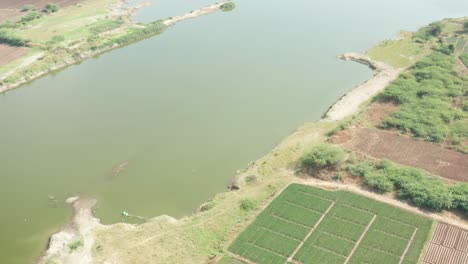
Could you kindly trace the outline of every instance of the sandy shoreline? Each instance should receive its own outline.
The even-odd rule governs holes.
[[[324,115],[322,121],[339,121],[356,113],[359,109],[360,105],[369,100],[380,92],[384,90],[385,87],[397,78],[404,69],[395,69],[381,62],[374,61],[366,55],[358,53],[348,53],[338,56],[340,59],[354,61],[365,65],[374,70],[374,76],[365,82],[359,85],[344,95],[333,104]]]

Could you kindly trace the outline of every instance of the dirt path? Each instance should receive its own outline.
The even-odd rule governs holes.
[[[163,23],[168,26],[171,26],[179,22],[189,19],[196,18],[203,15],[209,14],[215,12],[219,10],[221,6],[230,1],[223,1],[223,2],[211,5],[191,12],[187,13],[183,15],[174,17],[166,20]]]
[[[355,53],[347,53],[338,57],[346,61],[351,60],[363,64],[371,68],[375,73],[373,77],[344,95],[333,105],[329,109],[325,114],[323,120],[326,121],[336,121],[341,120],[356,113],[359,109],[360,105],[379,93],[391,82],[397,78],[404,69],[395,69],[381,62],[375,61],[363,54]]]

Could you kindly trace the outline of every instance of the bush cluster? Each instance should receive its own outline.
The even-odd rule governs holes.
[[[468,78],[458,71],[455,67],[455,59],[453,55],[448,55],[437,51],[414,65],[408,72],[403,74],[384,90],[379,99],[388,101],[392,101],[400,105],[399,110],[386,119],[380,126],[382,128],[397,128],[402,132],[432,142],[440,142],[445,141],[453,145],[459,145],[468,139],[468,111],[462,106],[453,103],[457,101],[463,101],[468,94]]]
[[[21,23],[26,23],[36,19],[42,18],[41,17],[44,15],[40,12],[35,11],[31,12],[26,15],[21,17],[20,20]]]
[[[56,12],[59,10],[59,6],[54,4],[49,3],[44,7],[43,12],[48,14]]]
[[[236,6],[234,2],[229,2],[222,4],[220,7],[220,9],[224,12],[228,12],[234,10]]]
[[[4,30],[0,30],[0,44],[6,44],[12,46],[25,46],[28,42],[29,44],[29,40],[24,39],[20,37],[16,36],[10,32]]]
[[[335,167],[341,163],[344,159],[346,154],[342,149],[336,146],[328,144],[321,144],[316,146],[309,152],[304,155],[300,160],[300,164],[303,169],[310,169],[314,170],[326,168],[331,168]]]
[[[398,166],[389,161],[385,160],[378,163],[374,163],[370,161],[366,161],[355,164],[348,164],[346,169],[351,175],[356,176],[364,177],[364,181],[368,186],[381,193],[396,191],[399,198],[407,200],[417,206],[432,210],[439,210],[457,208],[468,216],[468,183],[461,183],[453,185],[444,184],[441,179],[434,176],[429,175],[423,171],[415,168],[403,167]]]
[[[249,211],[253,210],[257,206],[257,202],[251,199],[244,199],[240,201],[240,209],[244,211]]]

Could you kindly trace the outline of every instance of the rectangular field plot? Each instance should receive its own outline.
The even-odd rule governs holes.
[[[257,217],[255,221],[240,234],[229,248],[231,256],[248,263],[268,264],[281,263],[387,263],[391,264],[410,263],[417,263],[430,232],[432,225],[431,220],[350,192],[340,191],[330,191],[297,184],[291,184]],[[463,248],[465,244],[455,245]]]
[[[422,263],[425,264],[464,264],[468,263],[468,230],[466,230],[442,223],[439,223],[437,226],[424,255]]]

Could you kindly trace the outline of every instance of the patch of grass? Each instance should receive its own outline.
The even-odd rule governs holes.
[[[398,68],[406,68],[412,65],[420,59],[426,54],[426,50],[422,46],[421,44],[417,43],[410,38],[404,38],[402,39],[385,41],[376,46],[372,48],[367,52],[370,57],[375,60],[384,62],[389,65]]]
[[[79,248],[83,246],[83,241],[81,240],[77,240],[79,241],[76,241],[68,245],[69,251],[71,252],[75,251]]]
[[[351,258],[349,263],[398,263],[412,235],[415,231],[415,237],[404,259],[404,263],[417,263],[432,226],[431,220],[409,212],[346,191],[329,191],[297,184],[291,184],[257,217],[255,221],[242,232],[231,245],[228,250],[260,264],[265,263],[285,263],[306,236],[318,222],[318,224],[293,259],[306,263],[313,263],[320,258],[320,263],[342,263],[350,254],[357,241],[364,233],[364,238]],[[329,212],[319,224],[318,220],[329,208]],[[370,224],[375,215],[376,218],[365,235],[366,226]]]
[[[100,34],[108,31],[113,30],[120,27],[124,22],[122,19],[118,19],[114,20],[110,19],[106,19],[95,23],[96,24],[91,25],[90,30],[91,33],[96,34]]]
[[[459,57],[460,59],[467,68],[468,66],[468,52],[463,54]]]

